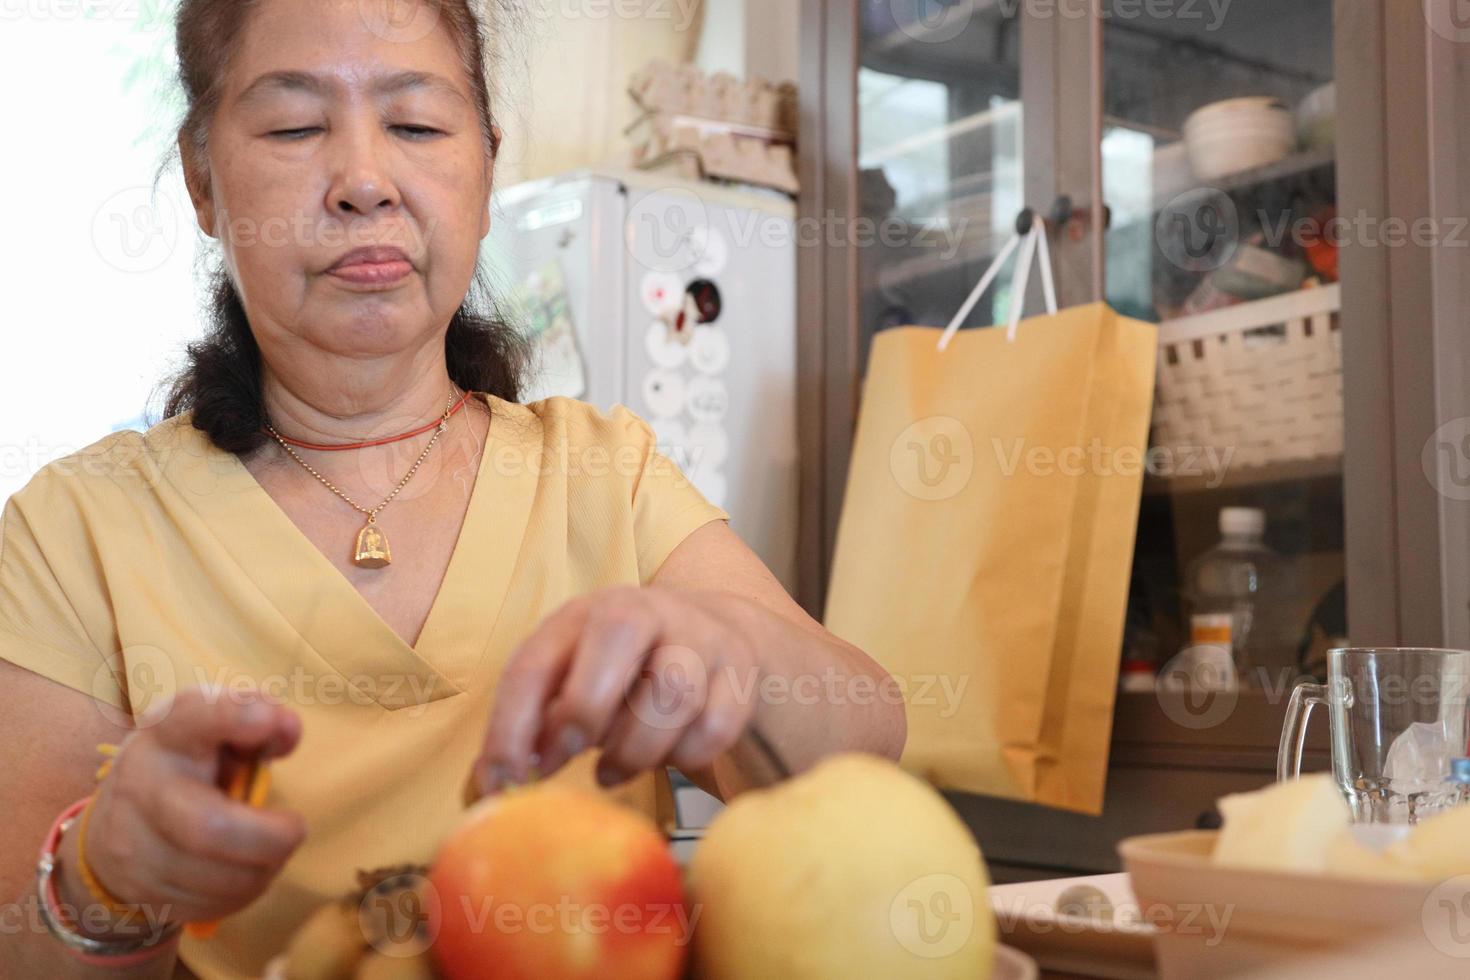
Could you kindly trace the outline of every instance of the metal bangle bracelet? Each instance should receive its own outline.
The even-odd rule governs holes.
[[[87,956],[120,957],[138,953],[165,942],[182,929],[181,924],[176,922],[145,938],[129,940],[102,940],[87,936],[59,922],[53,913],[49,896],[52,890],[52,879],[56,864],[55,856],[48,854],[39,859],[36,870],[36,888],[40,906],[41,918],[52,936],[70,949]],[[63,832],[70,828],[73,818],[61,824]]]

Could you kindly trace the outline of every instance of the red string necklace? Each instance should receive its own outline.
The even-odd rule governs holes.
[[[336,444],[330,445],[309,443],[291,438],[277,433],[272,433],[279,439],[299,448],[323,451],[335,451],[366,448],[404,440],[431,430],[446,422],[467,402],[473,393],[467,389],[458,402],[445,412],[443,416],[415,429],[398,435],[380,439],[347,444]],[[270,431],[263,427],[263,431]]]

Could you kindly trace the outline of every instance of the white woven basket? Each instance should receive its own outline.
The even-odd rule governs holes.
[[[1214,447],[1222,453],[1232,449],[1231,466],[1245,468],[1339,456],[1343,453],[1342,355],[1339,324],[1340,286],[1334,283],[1160,324],[1160,353],[1152,438],[1153,446],[1182,453]]]

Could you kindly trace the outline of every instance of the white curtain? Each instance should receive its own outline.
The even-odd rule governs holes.
[[[622,162],[628,145],[621,132],[638,114],[627,94],[628,77],[656,58],[675,64],[692,61],[699,45],[705,0],[525,0],[522,24],[491,33],[497,56],[492,81],[499,102],[496,109],[505,137],[497,167],[497,185],[502,187],[590,165]]]

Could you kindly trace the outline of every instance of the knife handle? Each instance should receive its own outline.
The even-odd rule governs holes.
[[[224,745],[221,749],[218,785],[228,798],[256,807],[262,806],[268,794],[270,782],[269,769],[258,755],[246,755]],[[207,939],[215,934],[220,924],[218,920],[188,922],[184,928],[185,933],[193,938]]]

